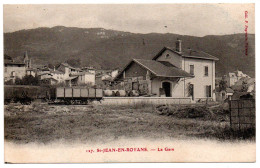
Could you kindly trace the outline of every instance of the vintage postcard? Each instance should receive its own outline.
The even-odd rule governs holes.
[[[255,119],[255,4],[251,3],[218,4],[214,3],[176,4],[167,4],[3,4],[3,15],[4,113],[4,163],[71,163],[160,162],[256,162]]]

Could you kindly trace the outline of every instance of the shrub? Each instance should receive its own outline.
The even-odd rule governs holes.
[[[160,105],[162,106],[157,106],[157,112],[161,115],[176,116],[174,117],[181,118],[203,118],[208,119],[212,117],[212,114],[208,108],[209,107],[203,106],[179,106],[175,105],[171,106]]]
[[[31,75],[27,75],[23,77],[22,80],[23,85],[39,85],[39,78],[37,77],[35,77]]]
[[[11,79],[12,80],[5,81],[4,84],[7,85],[13,85],[14,83],[15,82]]]
[[[31,75],[27,75],[22,78],[22,79],[18,77],[15,78],[15,80],[14,84],[12,80],[10,80],[4,83],[7,85],[13,85],[11,84],[20,85],[39,85],[39,78],[37,77],[35,77]]]
[[[18,85],[23,85],[23,82],[21,78],[17,77],[15,80],[15,84]]]

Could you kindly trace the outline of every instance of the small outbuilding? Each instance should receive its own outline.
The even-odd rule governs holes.
[[[230,88],[226,88],[225,90],[221,90],[220,92],[219,88],[216,88],[216,100],[220,102],[225,101],[223,100],[229,99],[229,101],[234,93],[234,91]]]

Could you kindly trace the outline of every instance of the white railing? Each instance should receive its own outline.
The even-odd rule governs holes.
[[[102,101],[102,104],[115,105],[126,105],[143,104],[188,104],[192,103],[192,99],[189,97],[182,97],[178,98],[172,97],[104,97]]]

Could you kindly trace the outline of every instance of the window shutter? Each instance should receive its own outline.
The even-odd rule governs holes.
[[[209,97],[211,97],[211,85],[207,86],[209,87],[208,91],[209,89]]]
[[[211,97],[211,85],[206,85],[206,97]]]
[[[205,66],[205,70],[204,75],[207,76],[208,76],[208,66]]]
[[[194,75],[194,65],[190,65],[190,74],[193,75]]]
[[[208,86],[206,84],[206,97],[210,96],[207,94],[209,93],[208,90]]]

